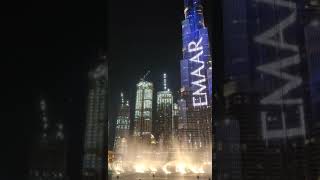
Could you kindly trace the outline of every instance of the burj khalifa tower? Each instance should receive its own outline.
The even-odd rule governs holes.
[[[184,0],[185,11],[184,9],[185,18],[182,22],[182,29],[183,57],[180,63],[181,73],[181,100],[179,103],[181,111],[181,118],[179,126],[180,132],[180,137],[185,147],[189,149],[202,149],[212,144],[212,67],[212,61],[209,43],[208,30],[205,24],[203,12],[203,7],[200,0]]]

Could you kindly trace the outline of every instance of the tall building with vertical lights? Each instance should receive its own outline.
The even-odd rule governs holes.
[[[185,12],[185,20],[182,21],[183,53],[183,58],[180,63],[181,73],[181,95],[186,107],[181,109],[187,111],[180,114],[185,114],[185,119],[181,119],[184,123],[183,128],[180,128],[179,136],[182,141],[187,141],[183,144],[187,143],[189,148],[194,149],[201,149],[211,144],[212,136],[212,116],[211,112],[212,100],[212,72],[211,65],[212,61],[210,52],[208,32],[204,22],[203,12],[203,8],[199,0],[184,0]]]
[[[134,128],[134,136],[136,136],[151,135],[152,131],[152,113],[153,93],[153,85],[151,82],[145,81],[143,78],[137,85],[136,101],[135,106]]]
[[[155,121],[156,127],[154,128],[156,139],[160,140],[160,138],[162,143],[163,141],[163,147],[167,148],[170,142],[169,141],[172,134],[173,122],[173,95],[171,91],[167,88],[167,75],[163,73],[163,91],[159,91],[157,94],[157,108],[156,123]]]
[[[47,104],[45,100],[41,98],[40,105],[40,117],[41,121],[40,136],[37,137],[31,151],[29,163],[29,171],[28,180],[40,180],[44,179],[53,180],[67,180],[68,178],[66,170],[66,146],[63,123],[59,122],[54,122],[48,118]]]
[[[127,141],[129,136],[130,126],[130,112],[129,101],[125,101],[124,96],[124,95],[121,91],[121,102],[119,112],[116,121],[116,126],[115,145],[115,150],[120,153],[126,153],[127,151]]]
[[[84,146],[83,164],[82,171],[82,175],[84,180],[100,180],[104,179],[105,174],[106,170],[105,153],[105,140],[107,125],[107,73],[107,64],[105,56],[104,56],[99,59],[98,63],[93,70],[89,72],[89,91],[87,107],[86,125],[85,129]]]

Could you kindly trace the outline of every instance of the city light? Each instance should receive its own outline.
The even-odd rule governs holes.
[[[145,173],[146,169],[147,170],[144,164],[138,164],[134,165],[135,172],[140,173]]]
[[[117,155],[111,163],[110,168],[115,174],[130,177],[135,175],[142,176],[146,175],[169,176],[177,176],[182,177],[186,176],[203,175],[207,177],[212,177],[212,142],[211,131],[212,121],[210,105],[210,92],[211,86],[207,83],[211,82],[211,58],[209,47],[208,33],[203,21],[202,8],[200,1],[193,0],[191,1],[185,1],[185,10],[186,16],[182,23],[183,33],[182,37],[183,41],[183,58],[181,61],[181,94],[176,101],[174,90],[168,89],[168,77],[166,73],[162,74],[162,84],[161,90],[155,92],[154,84],[146,79],[151,71],[147,72],[136,85],[136,90],[133,129],[133,135],[119,147],[125,147],[126,151],[120,148],[115,148],[115,154]],[[153,103],[153,94],[156,94],[156,103]],[[121,93],[121,104],[124,104],[123,96]],[[153,104],[156,104],[156,108],[153,108]],[[193,107],[204,107],[199,109]]]
[[[201,45],[202,41],[202,37],[199,38],[198,42],[193,41],[188,44],[188,52],[191,53],[195,53],[193,52],[197,53],[189,59],[190,63],[197,64],[195,69],[192,69],[192,71],[190,75],[196,77],[197,80],[191,82],[191,84],[195,87],[195,91],[192,93],[193,97],[192,96],[193,102],[193,106],[197,107],[198,106],[203,106],[208,105],[208,98],[207,91],[206,93],[207,88],[205,84],[207,81],[206,82],[206,77],[204,73],[204,67],[205,69],[204,61],[200,60],[203,58],[201,58],[203,54],[203,46]],[[191,66],[194,67],[194,65]]]
[[[129,142],[128,146],[132,148],[125,154],[121,154],[117,159],[117,157],[108,163],[110,164],[109,169],[111,170],[116,174],[130,174],[134,173],[145,174],[168,174],[166,175],[177,174],[183,175],[192,174],[205,174],[210,176],[211,172],[212,164],[211,159],[203,158],[203,152],[184,152],[179,143],[175,139],[172,149],[163,151],[156,150],[152,150],[150,146],[140,143]],[[206,152],[211,153],[211,148],[205,150]],[[137,149],[141,149],[141,151],[134,151]]]

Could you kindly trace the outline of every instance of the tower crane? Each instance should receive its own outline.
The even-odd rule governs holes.
[[[142,81],[146,80],[145,79],[151,72],[149,69],[146,74],[141,78]]]

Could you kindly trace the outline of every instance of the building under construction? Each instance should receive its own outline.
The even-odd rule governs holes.
[[[137,85],[137,89],[136,100],[135,108],[134,127],[134,131],[133,135],[136,137],[141,137],[139,138],[146,137],[151,137],[152,127],[152,113],[153,93],[153,85],[152,83],[145,80],[145,77],[151,72],[149,71],[139,82]]]
[[[170,138],[172,135],[174,125],[173,118],[173,95],[171,91],[167,87],[167,75],[163,73],[163,81],[164,79],[163,86],[163,90],[158,92],[157,95],[157,112],[154,131],[156,138],[159,142],[161,146],[167,149],[170,143]]]

